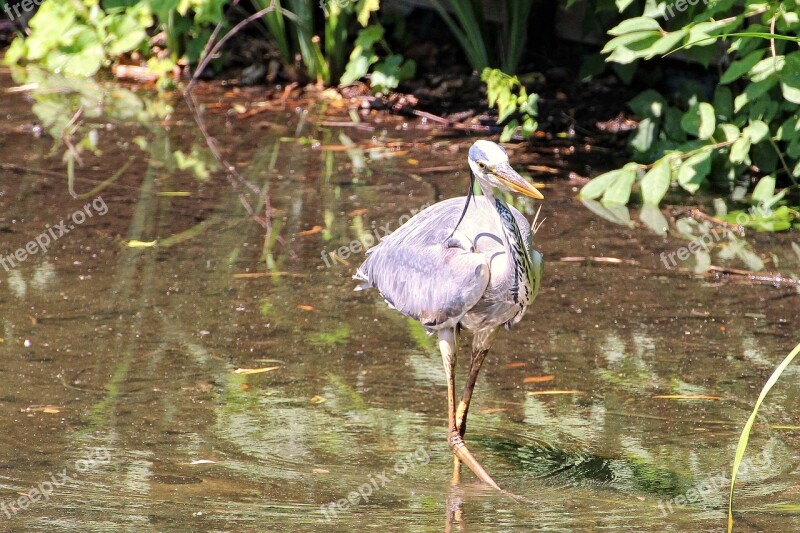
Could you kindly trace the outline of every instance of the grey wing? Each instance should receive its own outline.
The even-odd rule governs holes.
[[[360,289],[377,288],[386,302],[404,314],[417,320],[430,329],[438,329],[455,326],[460,320],[484,295],[490,279],[490,271],[484,255],[472,252],[446,242],[447,236],[454,226],[458,216],[458,202],[447,202],[447,205],[437,204],[419,214],[368,252],[367,258],[359,268],[354,278],[362,282]]]
[[[489,268],[483,255],[469,252],[460,248],[447,248],[443,245],[426,245],[418,248],[401,244],[375,249],[359,269],[355,277],[363,282],[362,288],[377,288],[385,301],[402,313],[419,321],[428,328],[435,329],[455,326],[461,319],[482,297],[489,283]]]

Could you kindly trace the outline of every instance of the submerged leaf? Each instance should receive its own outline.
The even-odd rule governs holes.
[[[523,383],[538,383],[547,382],[551,381],[555,379],[555,375],[544,375],[542,376],[531,376],[523,378]]]
[[[253,369],[249,368],[238,368],[232,371],[232,373],[237,374],[247,375],[263,373],[273,371],[280,368],[280,366],[273,366],[271,367],[257,368]]]

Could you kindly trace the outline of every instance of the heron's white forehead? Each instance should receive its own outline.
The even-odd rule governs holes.
[[[508,161],[508,156],[504,149],[499,145],[493,142],[484,140],[478,140],[471,146],[468,157],[474,161],[483,160],[497,162]]]

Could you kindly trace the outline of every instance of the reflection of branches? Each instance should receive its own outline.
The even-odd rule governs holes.
[[[221,153],[216,142],[209,133],[205,123],[197,108],[197,103],[191,90],[210,61],[227,41],[248,24],[277,9],[276,0],[271,0],[269,6],[254,13],[238,23],[228,33],[215,43],[215,40],[221,29],[223,22],[219,23],[214,30],[204,50],[202,58],[197,67],[183,94],[189,108],[212,154],[226,172],[233,189],[238,191],[240,186],[244,186],[253,192],[257,193],[261,192],[258,187],[247,180],[236,170],[235,166],[226,160]],[[268,208],[264,218],[259,217],[243,192],[239,194],[239,199],[250,217],[269,231],[271,225],[269,221],[270,212]],[[269,205],[265,197],[265,206]]]
[[[767,283],[779,286],[783,284],[800,286],[800,279],[788,278],[778,273],[772,273],[768,272],[761,274],[743,270],[722,267],[711,265],[708,271],[724,277],[731,276],[737,276],[744,280],[760,283]]]
[[[184,97],[196,123],[208,146],[212,154],[226,172],[226,175],[235,191],[239,191],[240,184],[245,186],[254,192],[259,192],[259,189],[239,174],[234,165],[228,162],[220,152],[214,140],[209,134],[204,121],[197,109],[196,102],[192,93],[188,92],[184,92]],[[239,198],[241,203],[247,211],[248,215],[266,229],[268,225],[266,221],[259,217],[248,200],[244,193],[239,192]]]
[[[71,196],[76,199],[85,199],[94,196],[121,177],[131,165],[135,159],[135,156],[130,156],[128,160],[116,173],[93,188],[88,192],[79,194],[75,192],[74,182],[75,182],[74,170],[71,159],[67,161],[68,173],[68,190]]]

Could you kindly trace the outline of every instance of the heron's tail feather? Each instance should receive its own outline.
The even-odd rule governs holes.
[[[366,260],[359,266],[352,278],[360,283],[358,285],[354,290],[359,291],[375,288],[373,283],[370,279],[371,261],[371,257],[368,256]]]

